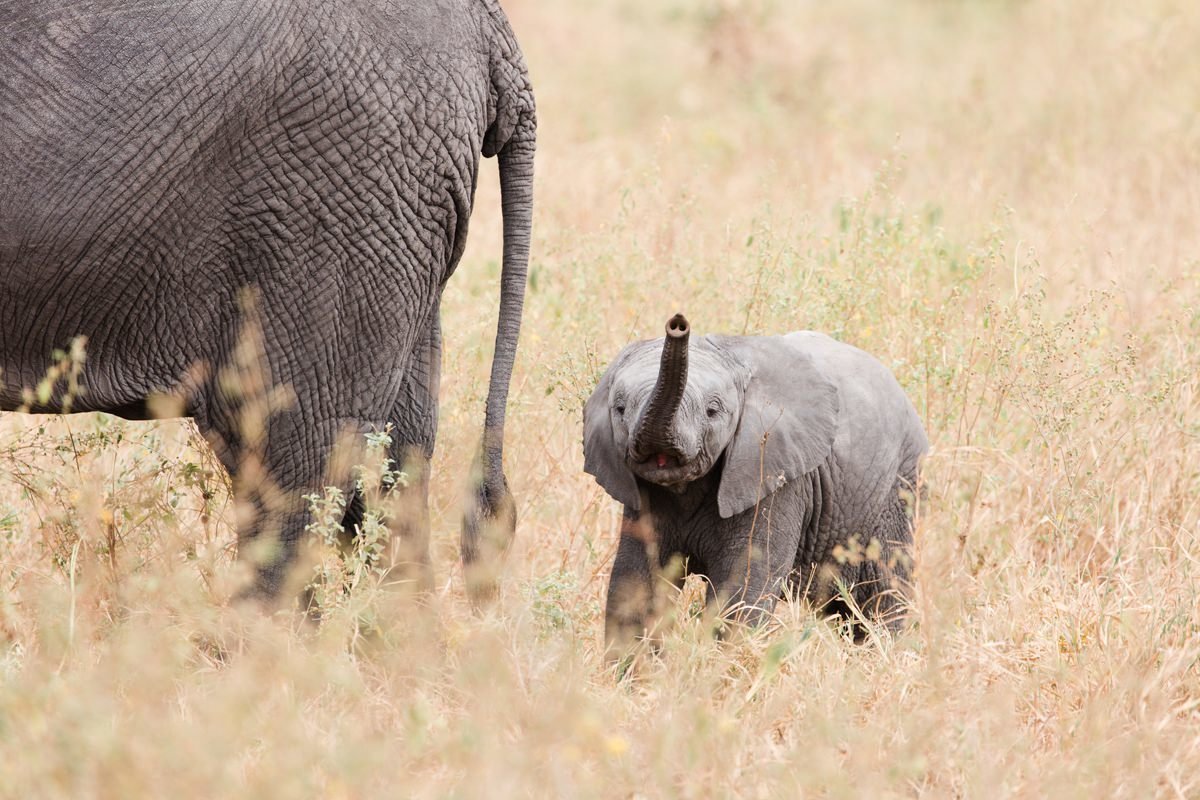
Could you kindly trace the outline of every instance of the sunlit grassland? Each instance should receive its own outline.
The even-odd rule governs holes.
[[[297,619],[242,617],[225,607],[233,583],[231,507],[221,472],[187,424],[132,424],[100,417],[0,417],[0,794],[13,797],[246,796],[584,797],[859,796],[1194,796],[1200,792],[1200,53],[1200,12],[1191,3],[847,2],[507,2],[538,88],[541,119],[534,259],[508,425],[507,471],[519,504],[519,526],[498,604],[480,616],[468,609],[457,559],[457,525],[468,466],[478,438],[494,327],[500,232],[494,164],[485,162],[467,254],[444,297],[445,363],[432,506],[437,587],[426,614],[360,580],[318,631]],[[655,336],[677,310],[700,332],[768,333],[817,328],[875,353],[896,372],[931,434],[911,630],[861,647],[800,604],[781,605],[776,626],[718,645],[693,616],[694,585],[675,601],[680,621],[637,680],[617,683],[601,662],[601,601],[615,542],[616,505],[581,471],[580,408],[604,364],[631,338]]]

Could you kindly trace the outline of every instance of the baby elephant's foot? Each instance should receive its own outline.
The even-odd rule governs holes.
[[[741,632],[745,632],[763,627],[774,620],[774,613],[775,601],[767,602],[761,601],[755,604],[737,604],[728,606],[715,621],[713,632],[715,637],[721,640],[728,640]]]

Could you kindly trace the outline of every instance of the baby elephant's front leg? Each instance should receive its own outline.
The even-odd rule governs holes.
[[[798,534],[769,530],[769,526],[763,526],[754,532],[725,543],[726,547],[715,557],[709,558],[707,601],[711,608],[714,603],[723,603],[723,611],[734,621],[754,627],[766,622],[773,611],[794,565]]]
[[[654,600],[653,569],[651,561],[654,544],[650,539],[652,535],[647,526],[639,523],[638,514],[627,508],[623,517],[619,543],[612,570],[607,596],[605,619],[606,660],[613,664],[636,650],[639,641],[646,638],[653,624]]]

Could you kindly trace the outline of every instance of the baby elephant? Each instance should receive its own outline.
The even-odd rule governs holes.
[[[811,331],[764,337],[708,335],[690,341],[688,321],[678,314],[667,323],[665,339],[636,342],[621,350],[583,409],[585,468],[611,496],[624,504],[624,517],[607,597],[606,636],[610,658],[618,658],[653,625],[654,575],[679,556],[686,572],[707,576],[709,601],[720,597],[738,620],[754,624],[769,614],[787,584],[814,602],[848,613],[843,600],[850,597],[865,616],[895,628],[903,617],[911,567],[912,517],[920,458],[929,444],[914,408],[888,369],[866,352]]]

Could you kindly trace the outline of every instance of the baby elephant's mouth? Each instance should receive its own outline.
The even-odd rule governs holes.
[[[695,461],[685,461],[675,454],[659,452],[639,462],[631,462],[632,470],[640,477],[649,482],[668,487],[677,487],[695,480],[701,474],[701,465]]]

